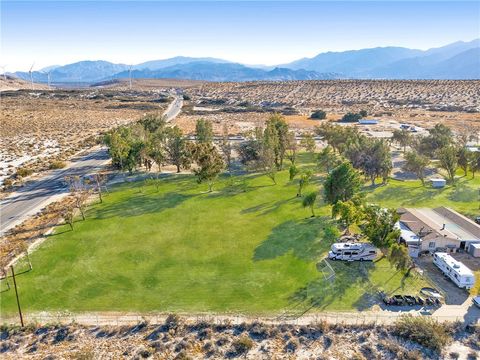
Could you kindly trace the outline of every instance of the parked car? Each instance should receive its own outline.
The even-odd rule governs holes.
[[[473,302],[476,306],[480,308],[480,296],[477,296],[473,298]]]
[[[478,224],[480,224],[480,216],[478,216],[475,218],[475,222]]]
[[[416,296],[415,299],[416,304],[419,305],[423,306],[425,304],[425,300],[419,296]]]
[[[405,295],[404,298],[405,301],[407,305],[408,305],[412,306],[416,304],[416,301],[414,297],[409,295]]]
[[[394,305],[399,305],[397,306],[404,305],[406,302],[405,298],[401,295],[394,295],[392,298]]]

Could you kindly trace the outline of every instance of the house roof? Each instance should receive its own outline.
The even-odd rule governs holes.
[[[480,241],[480,226],[464,216],[451,209],[444,207],[440,207],[435,209],[423,208],[416,209],[412,208],[401,208],[397,210],[400,215],[400,222],[414,233],[420,236],[424,240],[432,240],[438,238],[447,238],[451,240],[462,241]]]

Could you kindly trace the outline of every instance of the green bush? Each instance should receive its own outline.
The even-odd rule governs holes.
[[[418,316],[406,315],[401,317],[396,322],[394,326],[394,333],[398,336],[415,342],[425,347],[440,353],[444,347],[448,344],[450,340],[449,327],[439,323],[439,322],[431,318]]]
[[[361,115],[357,113],[353,113],[349,112],[342,117],[341,122],[356,122],[362,118],[362,115]]]
[[[25,167],[22,167],[17,169],[16,174],[19,177],[25,177],[31,175],[33,172],[33,170],[29,168]]]
[[[53,160],[55,161],[50,162],[49,167],[49,169],[61,169],[66,167],[66,163],[63,161],[57,160]]]
[[[312,119],[316,119],[321,120],[326,119],[326,112],[322,110],[317,110],[313,112],[310,117]]]

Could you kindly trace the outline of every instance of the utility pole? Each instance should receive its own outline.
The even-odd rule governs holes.
[[[22,314],[19,299],[18,293],[15,276],[13,265],[10,265],[11,269],[13,280],[16,296],[16,300],[17,302],[21,326],[24,327],[23,317]]]

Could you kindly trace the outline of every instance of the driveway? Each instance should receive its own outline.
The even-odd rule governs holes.
[[[467,290],[458,288],[451,280],[445,277],[442,273],[433,263],[433,256],[423,256],[415,260],[415,263],[423,270],[425,275],[434,283],[435,287],[444,294],[445,298],[445,304],[450,305],[462,305],[468,300],[469,294]]]

